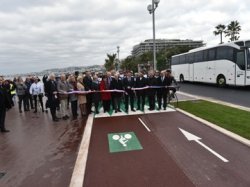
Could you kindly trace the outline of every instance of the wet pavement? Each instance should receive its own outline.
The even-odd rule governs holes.
[[[16,106],[7,112],[6,124],[6,128],[10,130],[10,132],[5,134],[1,133],[0,136],[0,187],[34,187],[32,186],[40,187],[63,187],[69,186],[70,181],[76,159],[79,146],[82,136],[87,118],[78,117],[78,120],[74,121],[68,120],[67,121],[61,120],[58,122],[52,122],[50,113],[43,113],[39,110],[35,115],[32,111],[19,113]]]

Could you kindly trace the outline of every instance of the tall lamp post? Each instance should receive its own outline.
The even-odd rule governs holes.
[[[157,65],[156,60],[156,53],[155,38],[155,11],[158,6],[158,5],[160,1],[161,0],[152,0],[152,4],[149,4],[147,8],[150,14],[152,14],[153,26],[153,58],[154,70],[158,69],[157,68],[156,63]]]

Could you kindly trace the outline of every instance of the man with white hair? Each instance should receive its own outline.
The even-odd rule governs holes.
[[[58,105],[58,98],[57,93],[58,95],[56,80],[55,82],[55,77],[54,73],[51,73],[49,76],[49,78],[46,84],[46,92],[48,99],[48,103],[52,117],[53,121],[57,122],[58,120],[59,122],[59,118],[56,115],[56,109]]]
[[[63,117],[61,117],[65,120],[67,120],[69,117],[67,109],[68,103],[68,96],[67,92],[69,91],[69,85],[67,81],[66,80],[66,76],[65,74],[61,74],[61,79],[59,82],[58,80],[57,89],[59,93],[59,98],[61,106],[60,107],[62,114]]]

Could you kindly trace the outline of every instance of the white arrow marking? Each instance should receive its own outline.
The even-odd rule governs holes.
[[[196,142],[206,149],[217,157],[219,158],[224,162],[229,162],[228,160],[223,157],[219,154],[217,153],[213,150],[198,140],[201,140],[201,138],[194,135],[180,128],[179,129],[188,140],[189,141],[194,141]]]

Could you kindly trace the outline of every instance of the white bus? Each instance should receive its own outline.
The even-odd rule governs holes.
[[[194,49],[189,51],[189,52],[173,56],[171,60],[171,68],[174,75],[177,80],[184,81],[200,82],[209,83],[214,83],[220,86],[230,85],[239,86],[246,86],[250,85],[250,40],[248,41],[238,41],[230,43],[222,44],[212,47],[203,47]]]

